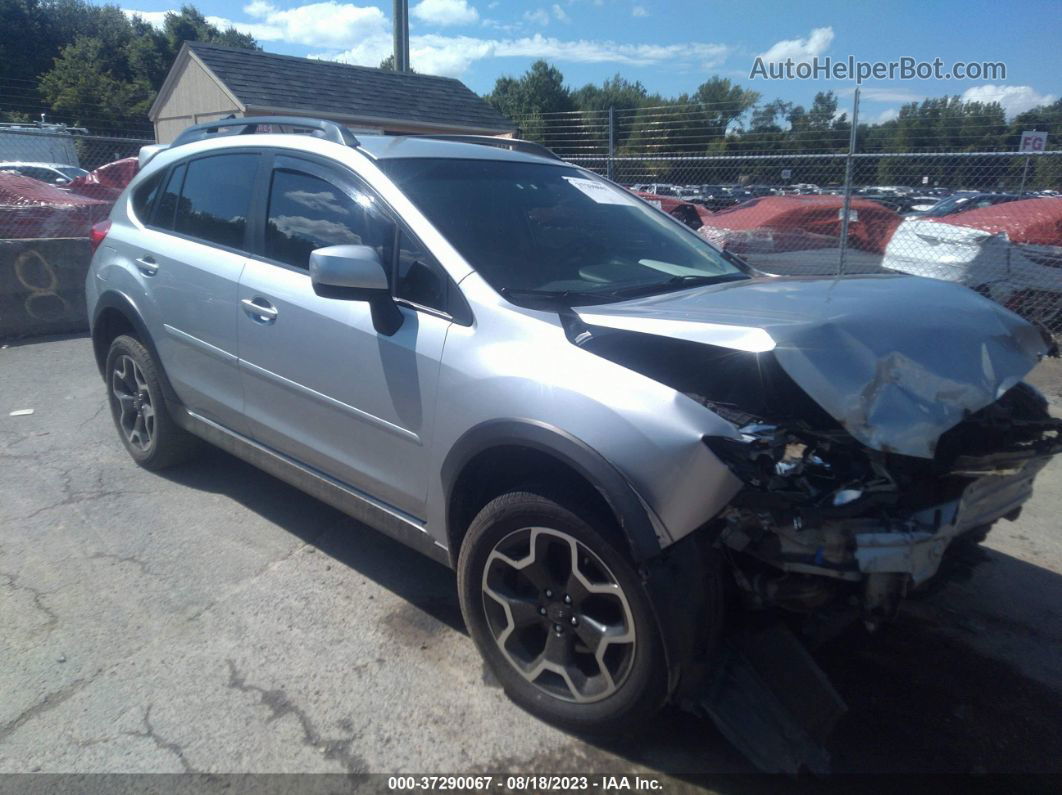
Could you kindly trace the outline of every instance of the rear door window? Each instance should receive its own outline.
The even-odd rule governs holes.
[[[256,153],[239,153],[205,157],[191,161],[188,165],[175,216],[174,231],[207,242],[232,248],[243,248],[256,175],[260,156]]]

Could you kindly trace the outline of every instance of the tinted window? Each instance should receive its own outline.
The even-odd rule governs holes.
[[[259,157],[256,153],[221,155],[194,160],[189,163],[176,215],[174,231],[217,244],[235,248],[243,247],[245,233]]]
[[[138,219],[145,222],[150,216],[150,211],[162,184],[163,173],[159,173],[148,179],[134,191],[132,198],[132,209]]]
[[[342,244],[356,244],[372,246],[379,252],[382,262],[388,262],[393,224],[377,211],[374,199],[366,194],[355,193],[356,200],[330,182],[303,172],[285,169],[276,169],[272,178],[265,235],[265,253],[268,257],[301,268],[308,268],[310,252],[317,248]]]
[[[402,230],[399,239],[399,249],[397,278],[395,288],[395,296],[422,306],[447,311],[447,289],[448,281],[442,269],[421,244]]]

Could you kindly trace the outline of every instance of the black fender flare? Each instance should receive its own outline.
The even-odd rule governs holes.
[[[98,336],[101,317],[106,310],[114,310],[123,315],[133,327],[139,340],[147,349],[155,361],[167,402],[178,407],[181,403],[167,376],[154,342],[139,312],[131,300],[121,292],[112,289],[103,291],[97,300],[91,321],[91,333],[96,361],[101,377],[106,377],[104,371],[108,351],[101,349]]]
[[[661,547],[653,522],[645,505],[628,481],[608,460],[584,442],[564,430],[540,421],[527,419],[490,420],[466,431],[450,449],[441,467],[441,478],[447,518],[447,538],[453,538],[450,511],[453,504],[453,490],[464,467],[478,454],[494,447],[515,445],[529,448],[551,455],[574,470],[595,488],[612,511],[628,543],[635,561],[640,563],[660,553]]]

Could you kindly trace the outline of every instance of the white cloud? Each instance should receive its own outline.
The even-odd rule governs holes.
[[[631,15],[634,17],[646,17],[650,14],[644,6],[636,5],[631,8]]]
[[[962,95],[962,100],[986,103],[996,102],[1002,106],[1008,118],[1038,106],[1055,102],[1058,98],[1054,95],[1041,95],[1030,86],[1011,86],[987,84],[969,88]]]
[[[414,18],[426,23],[440,26],[463,25],[473,24],[479,20],[479,15],[476,9],[465,0],[422,0],[410,10]]]
[[[881,124],[896,119],[899,114],[899,110],[896,108],[890,108],[883,111],[869,121],[873,124]]]
[[[532,12],[525,12],[522,17],[527,21],[545,26],[549,24],[550,18],[548,11],[542,7]]]
[[[142,11],[138,10],[122,9],[122,11],[127,17],[131,18],[135,16],[141,18],[146,22],[156,28],[160,28],[163,26],[166,14],[171,13],[177,13],[174,11]]]
[[[861,98],[865,101],[892,102],[919,102],[925,98],[925,94],[904,89],[863,86],[861,90]],[[840,90],[837,94],[850,96],[854,91],[854,87]]]
[[[663,63],[693,65],[699,68],[712,68],[723,62],[731,50],[727,45],[695,42],[665,45],[641,44],[625,44],[609,41],[585,40],[564,40],[539,34],[527,37],[502,39],[483,39],[467,36],[446,36],[438,34],[426,34],[410,37],[411,62],[416,70],[426,73],[459,76],[475,61],[495,57],[545,58],[561,62],[606,63],[641,66]],[[361,40],[353,47],[335,56],[323,55],[314,56],[363,65],[375,65],[391,51],[390,37],[378,36]]]
[[[545,35],[480,37],[426,33],[411,36],[410,47],[411,62],[416,70],[423,73],[456,76],[463,74],[474,62],[489,58],[545,58],[560,62],[601,63],[635,66],[662,64],[697,69],[712,69],[723,63],[732,51],[728,45],[700,42],[661,45],[622,43],[605,40],[584,39],[568,40]],[[313,46],[316,51],[311,57],[362,65],[376,66],[393,51],[390,20],[377,8],[333,1],[318,2],[283,10],[267,0],[251,0],[242,10],[252,21],[237,21],[219,17],[207,17],[208,21],[223,29],[231,26],[263,42],[280,41]],[[568,16],[559,3],[537,10],[545,16],[545,25],[552,20],[567,20]],[[161,26],[166,12],[124,12],[128,15],[138,14],[154,25]],[[482,20],[485,27],[502,27],[487,20]]]
[[[814,28],[806,39],[794,39],[778,41],[770,48],[759,56],[766,62],[783,62],[790,58],[794,63],[810,61],[814,56],[822,55],[828,48],[834,39],[834,33],[832,27]]]
[[[570,17],[559,4],[554,3],[551,8],[552,14],[555,19],[561,22],[570,22]]]
[[[366,37],[389,33],[390,23],[381,10],[375,7],[336,2],[332,0],[304,5],[282,11],[267,0],[254,0],[242,10],[258,22],[248,23],[211,17],[209,21],[222,27],[233,26],[239,31],[249,33],[261,41],[283,41],[308,45],[342,47]]]

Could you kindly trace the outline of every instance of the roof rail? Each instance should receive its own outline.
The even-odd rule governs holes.
[[[513,138],[505,138],[482,135],[465,135],[430,134],[422,136],[437,140],[476,144],[491,146],[543,157],[556,160],[563,160],[551,150],[543,145],[528,140]]]
[[[257,133],[259,125],[284,126],[311,130],[313,136],[344,145],[351,146],[359,146],[357,138],[346,128],[334,121],[307,117],[283,116],[254,116],[238,118],[232,117],[210,121],[190,126],[180,133],[170,146],[174,147],[212,137],[221,133],[221,129],[234,128],[244,128],[231,134],[242,135]]]

